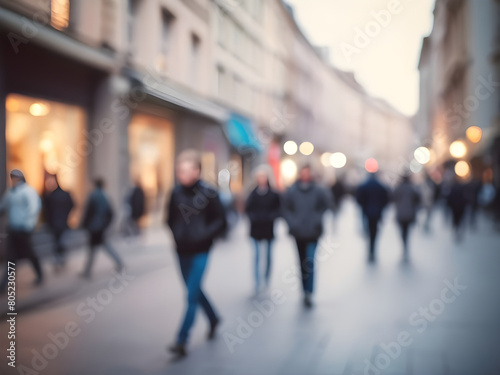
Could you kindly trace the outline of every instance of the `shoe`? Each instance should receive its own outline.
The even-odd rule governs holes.
[[[169,351],[179,357],[185,357],[187,354],[185,344],[178,343],[168,348]]]
[[[211,323],[210,329],[208,334],[208,338],[209,340],[213,340],[214,339],[216,334],[216,330],[220,323],[220,321],[218,318],[212,325]]]
[[[313,306],[311,298],[311,295],[308,293],[307,292],[304,298],[304,306],[307,308],[311,308]]]

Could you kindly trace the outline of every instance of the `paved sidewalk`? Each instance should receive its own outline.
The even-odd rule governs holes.
[[[317,276],[313,310],[304,310],[298,285],[296,251],[284,225],[280,225],[273,255],[272,289],[268,292],[254,297],[252,277],[253,250],[243,222],[227,241],[219,242],[212,253],[204,287],[223,319],[217,339],[211,342],[206,341],[208,325],[202,314],[198,314],[186,359],[176,362],[164,349],[174,341],[184,307],[184,288],[180,280],[173,249],[159,243],[140,252],[124,247],[119,250],[127,261],[129,278],[118,293],[109,293],[113,276],[110,263],[103,256],[99,263],[99,281],[73,295],[20,314],[17,327],[18,331],[17,363],[27,367],[40,366],[39,374],[62,375],[158,375],[163,374],[276,375],[359,375],[366,374],[411,375],[498,375],[500,371],[500,301],[498,296],[500,253],[500,236],[484,217],[476,233],[467,233],[462,243],[456,243],[440,212],[435,215],[431,235],[416,227],[411,238],[411,261],[403,264],[398,229],[395,225],[392,211],[386,216],[380,237],[377,265],[369,266],[366,262],[366,246],[357,209],[352,202],[346,206],[336,226],[327,220],[328,232],[317,255]],[[78,331],[50,360],[52,339],[73,322]],[[6,324],[0,321],[0,332],[6,332]],[[18,374],[9,370],[5,374]]]
[[[104,251],[99,251],[93,270],[93,275],[90,280],[86,280],[81,277],[86,260],[88,249],[86,242],[79,231],[75,231],[69,239],[71,247],[67,253],[67,261],[64,269],[57,269],[54,265],[51,246],[51,240],[46,238],[49,234],[42,234],[38,236],[43,242],[37,245],[37,252],[40,256],[45,276],[44,284],[40,286],[33,286],[34,275],[30,263],[22,259],[16,266],[16,306],[18,313],[42,307],[44,305],[54,303],[59,300],[77,295],[84,295],[97,286],[108,280],[113,273],[113,264]],[[163,266],[161,254],[172,247],[171,238],[166,230],[155,229],[144,232],[140,238],[120,238],[115,235],[111,236],[111,242],[125,262],[125,270],[131,264],[145,272]],[[2,295],[0,299],[0,314],[4,315],[7,311],[7,304],[3,303],[6,296]]]

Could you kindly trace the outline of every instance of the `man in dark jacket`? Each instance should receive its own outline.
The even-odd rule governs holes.
[[[311,296],[313,291],[314,269],[314,257],[318,241],[323,231],[323,215],[326,210],[332,208],[332,201],[328,191],[320,187],[313,181],[311,167],[305,164],[300,170],[299,175],[299,180],[286,191],[283,201],[283,215],[288,224],[290,233],[295,239],[298,251],[302,277],[302,283],[304,294],[304,305],[308,308],[312,306]]]
[[[98,178],[95,182],[95,189],[90,195],[87,202],[83,218],[82,225],[89,233],[90,239],[89,255],[83,276],[86,278],[90,278],[96,251],[102,245],[105,250],[115,263],[117,272],[121,272],[123,268],[123,263],[114,249],[109,242],[105,240],[105,232],[111,223],[113,217],[113,213],[111,205],[104,192],[104,181]]]
[[[187,288],[187,309],[175,345],[169,348],[171,352],[179,356],[185,356],[189,332],[194,322],[197,307],[199,303],[210,321],[209,339],[214,337],[219,318],[201,289],[202,278],[207,264],[209,251],[215,238],[222,234],[226,227],[225,213],[216,190],[200,180],[201,170],[201,158],[195,150],[186,150],[179,155],[176,167],[176,174],[179,184],[172,192],[168,207],[168,219],[167,223],[171,230],[175,241],[181,272]]]
[[[43,203],[43,210],[46,221],[54,237],[56,265],[59,266],[64,266],[64,258],[65,248],[62,242],[62,237],[64,233],[68,228],[68,216],[74,205],[73,201],[70,194],[62,189],[59,184],[56,175],[51,175],[47,177],[52,185],[56,188],[44,196]]]
[[[359,186],[356,195],[357,200],[362,210],[364,222],[367,226],[369,237],[369,262],[375,262],[375,243],[377,235],[379,223],[382,217],[383,212],[389,200],[389,190],[376,178],[376,174],[372,172],[366,182]]]

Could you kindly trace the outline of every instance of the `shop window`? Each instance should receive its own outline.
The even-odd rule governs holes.
[[[57,102],[32,98],[20,95],[10,94],[6,102],[6,121],[7,169],[9,171],[15,168],[22,170],[28,182],[41,196],[44,192],[46,174],[56,174],[62,188],[71,193],[78,207],[72,214],[69,222],[76,225],[81,207],[85,198],[85,164],[89,151],[86,138],[85,125],[85,113],[81,108]]]
[[[173,127],[171,123],[161,118],[143,114],[135,114],[129,126],[129,139],[130,173],[131,180],[140,184],[144,191],[146,196],[147,213],[142,224],[146,226],[156,226],[161,225],[165,207],[167,194],[173,186],[174,164],[174,142]]]
[[[59,30],[63,30],[67,29],[69,25],[70,13],[70,0],[51,0],[51,26]]]

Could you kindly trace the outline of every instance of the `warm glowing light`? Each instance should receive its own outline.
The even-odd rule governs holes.
[[[40,103],[35,103],[31,105],[29,110],[32,116],[44,116],[48,114],[49,112],[49,108],[47,105]]]
[[[289,155],[293,155],[297,153],[298,148],[297,144],[293,141],[286,141],[283,147],[285,153]]]
[[[482,129],[476,126],[470,126],[466,131],[466,136],[468,140],[474,143],[478,143],[482,138]]]
[[[41,140],[39,146],[40,149],[43,153],[47,153],[53,150],[54,149],[54,145],[52,140],[49,138],[45,138]]]
[[[347,161],[347,160],[346,156],[343,153],[339,152],[335,152],[337,153],[332,154],[330,158],[330,162],[333,167],[336,168],[342,168],[346,165]]]
[[[330,160],[330,158],[332,154],[328,152],[326,152],[321,155],[321,162],[324,167],[327,167],[331,165]]]
[[[470,172],[470,168],[469,164],[465,161],[460,161],[456,163],[455,168],[455,172],[458,176],[463,178],[468,176]]]
[[[12,97],[8,97],[6,101],[6,110],[9,112],[16,112],[20,110],[20,103],[18,99]]]
[[[64,30],[69,26],[70,8],[70,0],[51,0],[51,25],[55,28],[59,30]]]
[[[280,167],[282,176],[287,180],[290,180],[295,178],[297,173],[297,166],[295,162],[289,159],[287,159],[282,162]]]
[[[312,154],[314,150],[314,147],[312,143],[306,141],[301,144],[299,148],[300,151],[303,155],[308,156]]]
[[[365,167],[366,171],[370,173],[374,173],[378,171],[379,168],[378,163],[374,158],[370,158],[365,161]]]
[[[416,161],[421,164],[426,164],[430,161],[431,157],[431,154],[429,149],[425,147],[420,147],[415,150],[414,155]]]
[[[450,154],[455,158],[461,158],[465,156],[467,152],[466,144],[462,141],[454,141],[450,146]]]

